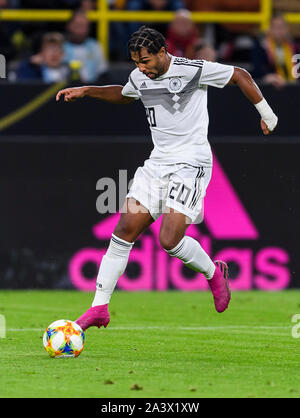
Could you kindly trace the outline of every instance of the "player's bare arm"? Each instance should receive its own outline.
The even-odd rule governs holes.
[[[261,128],[264,134],[267,135],[273,131],[277,125],[278,119],[264,98],[259,88],[249,73],[245,70],[238,67],[234,67],[234,72],[229,84],[233,84],[238,85],[247,98],[254,104],[261,116]]]
[[[126,97],[121,94],[123,86],[119,85],[108,85],[106,86],[87,86],[68,88],[59,91],[56,96],[56,101],[59,101],[61,96],[63,96],[65,102],[72,102],[78,99],[85,97],[95,98],[101,100],[112,103],[119,104],[128,104],[135,100],[130,97]]]

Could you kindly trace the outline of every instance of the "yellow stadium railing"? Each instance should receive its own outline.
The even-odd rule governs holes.
[[[287,13],[283,16],[285,16],[285,20],[289,23],[298,24],[300,23],[300,13]]]
[[[97,37],[103,48],[107,57],[109,53],[109,23],[112,22],[170,22],[174,17],[174,12],[162,11],[156,12],[117,10],[111,10],[108,5],[107,0],[97,0],[98,4],[97,10],[87,12],[87,16],[89,20],[97,23]],[[191,18],[196,23],[255,23],[259,25],[262,31],[266,31],[268,29],[272,13],[272,0],[262,0],[259,12],[191,12]],[[4,9],[0,11],[0,20],[13,21],[66,21],[70,19],[72,15],[72,10],[28,10]],[[289,23],[300,23],[300,13],[288,13],[284,16]]]

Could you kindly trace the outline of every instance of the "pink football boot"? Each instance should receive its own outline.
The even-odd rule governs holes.
[[[228,267],[226,263],[217,259],[214,263],[216,267],[215,272],[212,278],[208,282],[212,292],[214,298],[214,302],[216,310],[220,313],[224,311],[228,306],[230,301],[231,295],[228,280]]]
[[[90,327],[93,326],[97,326],[99,329],[102,325],[106,328],[110,321],[110,318],[108,310],[108,304],[104,304],[106,305],[102,305],[91,307],[80,317],[75,321],[83,330],[84,331]]]

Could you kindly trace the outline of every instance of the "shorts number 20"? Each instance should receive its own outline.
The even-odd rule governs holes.
[[[186,204],[188,199],[191,192],[191,189],[186,186],[186,185],[174,182],[174,186],[172,186],[172,187],[169,194],[169,198],[174,200],[174,199],[178,202],[184,205]]]

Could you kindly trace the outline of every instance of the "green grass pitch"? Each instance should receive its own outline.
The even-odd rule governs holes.
[[[292,316],[300,313],[300,291],[289,290],[284,292],[268,293],[256,291],[246,292],[234,292],[229,309],[221,315],[215,312],[211,294],[207,292],[146,292],[130,293],[115,291],[110,306],[111,322],[107,329],[92,328],[86,331],[86,345],[81,355],[75,359],[51,359],[44,350],[42,344],[43,331],[52,321],[63,318],[74,320],[90,306],[93,295],[74,291],[0,291],[0,314],[6,318],[6,338],[0,338],[0,397],[56,397],[81,398],[85,397],[106,398],[145,398],[260,397],[300,397],[300,384],[299,361],[300,338],[292,338],[292,327],[296,325],[291,320]]]

